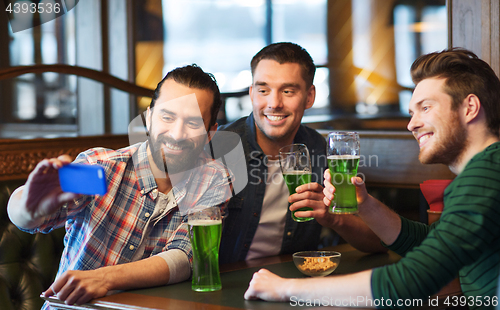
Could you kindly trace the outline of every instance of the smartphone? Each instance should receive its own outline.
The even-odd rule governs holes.
[[[107,193],[107,184],[104,169],[102,166],[85,164],[74,164],[74,163],[62,167],[58,170],[60,185],[63,191],[87,195],[103,195]]]

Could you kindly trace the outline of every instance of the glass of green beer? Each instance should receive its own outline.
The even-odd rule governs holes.
[[[329,169],[332,183],[335,188],[334,199],[330,206],[330,212],[337,214],[353,214],[358,212],[355,185],[351,183],[351,178],[357,175],[357,171],[360,157],[360,149],[359,136],[357,132],[331,132],[328,136],[327,156]]]
[[[308,149],[305,144],[292,144],[281,148],[279,151],[279,157],[280,165],[285,182],[289,190],[290,195],[296,193],[296,188],[301,185],[311,183],[311,174],[312,176],[311,162]],[[295,217],[295,211],[308,211],[313,209],[308,207],[304,207],[292,212],[292,219],[298,222],[304,222],[312,220],[314,219],[311,217]]]
[[[193,254],[192,290],[202,292],[216,291],[221,289],[221,282],[219,270],[219,251],[222,228],[222,221],[219,207],[207,207],[205,208],[191,211],[188,215],[188,224]]]

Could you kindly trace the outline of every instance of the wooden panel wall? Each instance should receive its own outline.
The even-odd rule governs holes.
[[[63,154],[68,154],[74,158],[81,152],[90,148],[99,146],[114,149],[118,149],[129,145],[128,135],[110,135],[108,136],[94,136],[71,138],[39,139],[21,140],[23,139],[0,139],[0,181],[26,179],[29,173],[33,170],[37,163],[46,158],[56,157]]]
[[[451,34],[451,46],[456,47],[462,47],[470,50],[477,54],[480,58],[489,63],[497,75],[500,76],[500,0],[449,0],[449,4],[451,14],[450,18]]]

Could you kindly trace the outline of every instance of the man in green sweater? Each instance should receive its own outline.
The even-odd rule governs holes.
[[[425,164],[439,163],[446,164],[457,176],[444,192],[444,210],[440,220],[430,226],[402,218],[379,201],[368,194],[360,178],[352,178],[357,187],[359,215],[390,249],[404,256],[398,263],[354,274],[321,278],[293,279],[283,279],[265,270],[255,273],[245,294],[246,299],[259,299],[289,302],[292,297],[298,299],[320,299],[325,298],[343,306],[362,306],[386,308],[404,308],[406,301],[420,299],[426,304],[426,299],[437,292],[459,274],[460,284],[469,308],[492,308],[498,305],[497,287],[500,262],[500,149],[500,81],[488,64],[469,51],[457,49],[420,56],[411,67],[412,78],[416,86],[409,106],[411,118],[408,127],[418,141],[420,149],[419,160]],[[325,171],[325,204],[333,199],[335,189],[330,182],[330,174]]]

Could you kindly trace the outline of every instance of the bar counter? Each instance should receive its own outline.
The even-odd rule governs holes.
[[[186,281],[177,284],[122,292],[96,299],[85,305],[73,306],[66,305],[55,298],[49,298],[50,305],[55,309],[97,309],[101,310],[118,309],[139,309],[143,310],[156,309],[209,310],[260,309],[295,309],[300,305],[298,300],[280,303],[260,301],[261,300],[250,301],[244,300],[243,296],[254,273],[261,268],[265,268],[283,277],[290,278],[301,278],[305,276],[298,271],[293,263],[291,254],[259,259],[220,266],[221,272],[222,290],[214,292],[195,292],[191,290],[191,281]],[[342,254],[341,261],[338,267],[331,275],[348,274],[397,262],[401,257],[393,252],[372,254],[363,253],[346,244],[327,249],[337,251]],[[438,296],[440,306],[430,307],[427,300],[423,300],[423,307],[419,309],[447,309],[442,303],[447,296],[462,295],[457,278],[430,299],[434,300]],[[326,295],[324,300],[317,302],[316,306],[326,305],[328,299]],[[331,307],[335,309],[349,309],[344,307]],[[305,307],[307,301],[302,301]],[[311,309],[310,304],[306,308]]]

